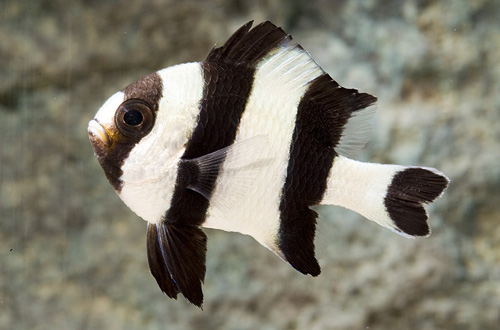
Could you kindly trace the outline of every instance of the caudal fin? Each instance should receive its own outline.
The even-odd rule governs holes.
[[[428,216],[424,206],[438,198],[447,187],[449,180],[445,175],[434,169],[429,168],[363,163],[340,156],[335,159],[329,178],[327,190],[321,204],[330,204],[342,206],[352,210],[381,225],[404,236],[412,237],[419,236],[427,236],[431,233],[427,222]]]
[[[409,167],[395,173],[389,186],[384,201],[385,208],[395,225],[395,230],[411,236],[427,236],[431,233],[427,222],[428,216],[423,204],[430,203],[439,197],[448,185],[449,181],[443,174],[433,169],[413,167]]]

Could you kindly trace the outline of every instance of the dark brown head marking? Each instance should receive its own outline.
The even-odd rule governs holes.
[[[159,101],[162,96],[162,81],[160,76],[155,72],[136,81],[132,83],[127,86],[122,90],[125,95],[125,100],[135,98],[143,100],[152,105],[155,112],[158,111]]]
[[[123,182],[120,179],[123,173],[121,167],[135,145],[141,140],[143,136],[129,137],[125,138],[120,136],[120,134],[115,134],[112,145],[108,148],[104,146],[97,145],[93,145],[97,157],[104,171],[109,182],[117,192],[121,191]],[[148,103],[152,107],[155,118],[159,107],[159,102],[162,96],[162,91],[163,87],[161,77],[155,72],[136,81],[130,84],[121,91],[125,94],[124,101],[131,99],[139,99]],[[114,126],[113,130],[117,130]]]

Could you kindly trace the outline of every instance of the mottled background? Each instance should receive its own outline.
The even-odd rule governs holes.
[[[497,329],[500,322],[500,20],[500,1],[338,1],[316,0],[204,1],[0,0],[0,329],[457,329]],[[444,197],[429,208],[433,235],[425,239],[407,240],[340,208],[323,208],[325,249],[321,261],[323,272],[318,278],[301,275],[250,238],[238,234],[209,231],[204,312],[185,302],[182,297],[176,302],[160,292],[148,269],[145,251],[145,224],[124,206],[113,191],[93,155],[87,136],[87,123],[108,96],[143,75],[177,63],[202,60],[216,42],[220,45],[235,29],[252,18],[257,22],[269,19],[287,29],[339,83],[373,93],[380,98],[373,138],[357,159],[438,167],[453,180]]]

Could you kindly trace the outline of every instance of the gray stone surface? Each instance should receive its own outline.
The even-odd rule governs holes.
[[[150,1],[130,2],[106,1],[25,1],[3,0],[0,9],[0,329],[468,329],[497,329],[500,322],[500,96],[500,2],[496,1],[297,1]],[[87,138],[86,125],[110,94],[143,75],[173,64],[202,59],[215,42],[222,43],[234,29],[252,18],[257,22],[268,19],[286,28],[336,80],[346,86],[360,88],[380,97],[372,141],[358,158],[372,161],[432,166],[441,169],[453,180],[444,197],[429,208],[433,235],[426,239],[406,240],[350,212],[337,208],[322,208],[324,246],[322,272],[318,279],[301,275],[251,239],[238,234],[210,231],[204,308],[203,312],[182,300],[172,301],[160,292],[148,269],[145,251],[145,224],[126,208],[111,189],[93,155]]]

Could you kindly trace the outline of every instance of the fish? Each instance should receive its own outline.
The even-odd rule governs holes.
[[[426,205],[440,197],[450,181],[443,173],[433,168],[370,163],[352,159],[354,154],[366,145],[371,135],[371,120],[375,112],[377,97],[354,89],[342,87],[323,70],[303,47],[281,28],[268,21],[255,25],[250,21],[241,27],[220,47],[214,46],[204,61],[179,64],[152,73],[130,84],[110,97],[89,123],[88,134],[95,155],[112,187],[127,206],[147,223],[146,245],[149,268],[159,287],[168,297],[176,299],[180,292],[189,303],[202,308],[204,298],[202,288],[206,272],[207,236],[202,228],[210,228],[249,235],[301,273],[315,277],[321,272],[315,253],[315,242],[318,213],[310,207],[318,205],[335,205],[349,209],[398,234],[409,238],[430,236]]]

